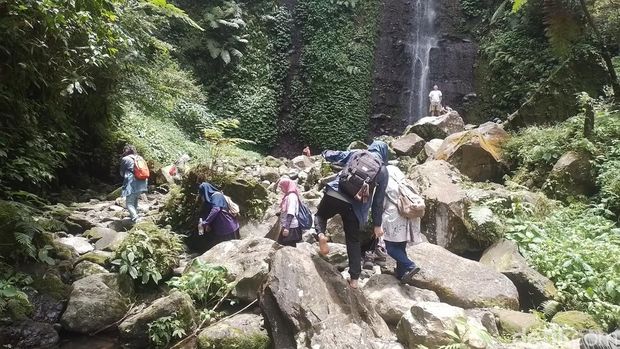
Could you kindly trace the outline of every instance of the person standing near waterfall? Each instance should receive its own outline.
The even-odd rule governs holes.
[[[432,117],[433,116],[439,116],[442,108],[441,104],[442,100],[442,92],[439,90],[437,85],[434,85],[433,89],[429,94],[430,106],[429,111]]]

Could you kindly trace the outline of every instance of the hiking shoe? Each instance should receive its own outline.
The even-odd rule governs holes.
[[[405,273],[405,274],[401,279],[401,284],[410,284],[410,283],[415,275],[420,272],[421,269],[418,267],[414,267]]]
[[[374,252],[375,257],[375,261],[381,261],[385,262],[387,258],[387,253],[386,249],[382,246],[377,246],[377,247]]]
[[[374,266],[375,257],[373,253],[369,251],[367,253],[366,251],[363,261],[363,269],[365,269],[372,270]]]

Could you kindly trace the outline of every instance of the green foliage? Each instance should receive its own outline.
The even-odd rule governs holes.
[[[590,140],[583,138],[583,131],[584,117],[583,113],[558,124],[546,127],[534,126],[523,129],[509,140],[503,149],[505,157],[515,169],[511,180],[532,188],[542,188],[546,183],[548,174],[562,154],[568,151],[575,151],[593,155],[594,159],[594,166],[597,173],[597,184],[600,190],[597,196],[597,201],[616,215],[620,214],[620,188],[618,175],[620,166],[620,158],[618,143],[620,136],[620,112],[610,104],[600,100],[594,100],[595,115],[594,122],[594,133]]]
[[[331,148],[344,148],[353,141],[366,138],[369,120],[373,62],[379,6],[376,1],[360,1],[354,8],[346,7],[330,2],[318,0],[299,1],[296,16],[301,24],[305,44],[302,52],[300,75],[292,84],[293,105],[295,125],[303,141],[320,149]]]
[[[185,326],[182,319],[178,317],[177,313],[173,313],[173,315],[158,318],[158,319],[148,323],[148,334],[150,342],[157,348],[168,348],[170,344],[176,340],[182,339],[186,335]]]
[[[552,52],[545,37],[544,18],[542,12],[543,0],[531,0],[519,13],[513,15],[500,8],[494,16],[495,22],[493,26],[487,27],[487,31],[480,37],[480,58],[476,74],[476,80],[481,82],[478,90],[479,104],[471,114],[483,117],[480,121],[485,121],[491,117],[504,118],[519,108],[538,87],[541,83],[546,80],[560,63]]]
[[[30,206],[16,202],[12,202],[0,200],[0,260],[5,259],[11,261],[16,261],[28,259],[40,261],[49,264],[56,263],[49,253],[54,249],[49,244],[43,233],[45,229],[43,223],[50,222],[46,219],[36,217],[41,214],[38,210]]]
[[[0,277],[0,316],[8,315],[14,319],[20,319],[28,314],[31,310],[31,305],[27,296],[22,289],[32,283],[32,278],[26,274],[16,273],[6,264],[0,263],[0,267],[3,271]]]
[[[171,272],[172,268],[178,263],[178,256],[183,250],[183,246],[179,236],[165,229],[159,228],[154,223],[137,223],[130,231],[128,236],[116,252],[116,258],[112,263],[118,266],[120,274],[127,274],[134,280],[140,279],[143,285],[152,280],[154,283],[158,283],[161,279]]]
[[[506,237],[516,241],[520,245],[520,250],[532,265],[539,271],[554,281],[558,291],[557,299],[565,309],[576,309],[590,313],[606,326],[612,327],[620,322],[620,262],[615,256],[620,255],[620,230],[614,222],[596,214],[595,210],[590,209],[583,205],[574,205],[569,207],[555,206],[543,208],[526,203],[518,203],[499,212]]]
[[[185,272],[182,276],[173,278],[166,283],[172,287],[176,288],[190,295],[195,302],[204,307],[210,307],[220,302],[227,297],[234,284],[228,282],[228,273],[227,269],[221,266],[212,265],[205,263],[198,259],[194,259],[189,270]]]
[[[479,17],[485,13],[486,11],[485,5],[479,0],[460,0],[460,4],[463,12],[467,17],[474,18]]]

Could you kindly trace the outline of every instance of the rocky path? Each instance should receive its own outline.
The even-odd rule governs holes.
[[[145,348],[150,346],[147,334],[149,324],[162,317],[183,316],[186,332],[198,335],[183,348],[370,348],[379,349],[418,348],[419,344],[431,348],[462,342],[473,348],[537,349],[557,347],[571,349],[579,347],[577,341],[561,337],[548,344],[538,338],[528,340],[529,333],[548,325],[535,315],[523,310],[535,309],[545,300],[554,298],[556,292],[552,282],[529,267],[513,242],[501,240],[486,249],[467,213],[467,208],[485,198],[511,198],[517,194],[525,200],[535,200],[535,194],[527,192],[515,193],[496,183],[477,186],[472,183],[496,177],[504,168],[493,147],[494,141],[506,135],[494,123],[467,131],[460,117],[451,113],[413,126],[401,137],[390,144],[398,159],[393,161],[404,168],[427,203],[427,213],[422,222],[426,242],[408,247],[408,253],[422,269],[410,285],[400,284],[391,274],[395,262],[388,257],[387,267],[363,271],[360,290],[350,289],[344,277],[348,263],[341,222],[336,219],[330,221],[328,231],[332,238],[328,256],[320,256],[309,234],[296,248],[283,247],[267,237],[277,224],[276,209],[278,199],[270,189],[282,174],[297,179],[305,189],[304,198],[313,209],[320,199],[321,163],[319,157],[288,160],[266,157],[259,165],[224,163],[222,169],[238,178],[254,179],[256,187],[246,192],[261,194],[273,207],[267,209],[262,217],[244,223],[241,230],[243,239],[221,243],[200,256],[180,255],[176,274],[186,273],[184,265],[194,257],[204,262],[226,267],[234,287],[231,293],[243,311],[211,326],[200,328],[199,310],[189,296],[164,286],[154,287],[147,292],[117,272],[110,262],[132,226],[126,211],[115,198],[115,194],[68,206],[56,205],[48,208],[51,214],[65,223],[67,229],[52,236],[60,261],[54,266],[30,265],[22,268],[34,277],[38,292],[29,295],[35,308],[34,315],[22,322],[0,326],[0,332],[12,347],[81,349],[80,343],[91,343],[101,348]],[[157,222],[168,195],[152,191],[141,200],[139,210],[146,221]],[[255,197],[243,194],[245,183],[232,188],[229,194],[244,207]],[[103,329],[113,337],[89,341],[84,338]],[[578,319],[583,324],[591,320],[584,314],[560,314],[558,318]],[[472,251],[483,258],[473,260],[458,256]],[[474,164],[460,161],[468,155],[481,160]],[[448,333],[460,330],[461,338],[452,338]],[[519,335],[520,339],[510,344],[504,339]]]

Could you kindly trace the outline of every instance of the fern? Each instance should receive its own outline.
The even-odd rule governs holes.
[[[477,225],[481,226],[488,223],[495,223],[495,217],[493,211],[489,207],[481,205],[475,205],[469,208],[468,213],[470,217]]]
[[[572,44],[576,42],[582,35],[581,24],[574,13],[557,0],[544,0],[544,14],[545,32],[549,42],[554,52],[560,56],[565,56],[570,53]]]

